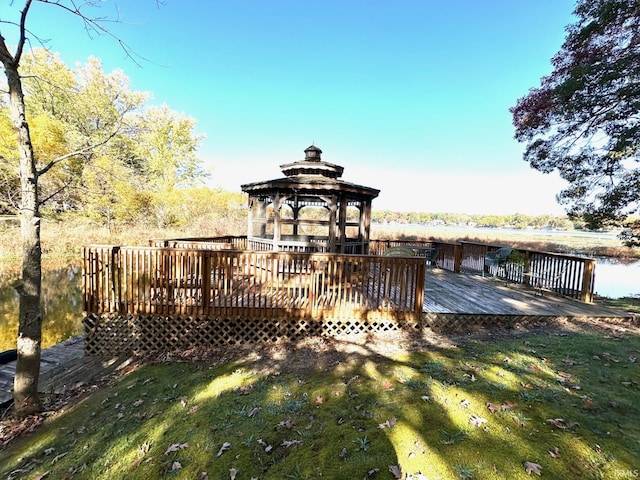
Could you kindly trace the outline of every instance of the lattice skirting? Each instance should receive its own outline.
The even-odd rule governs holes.
[[[400,324],[394,321],[379,321],[353,320],[345,321],[333,320],[325,321],[298,319],[264,320],[239,318],[235,319],[214,319],[205,317],[145,315],[89,314],[83,320],[85,335],[85,354],[90,355],[106,355],[171,351],[185,348],[270,342],[282,340],[294,340],[311,336],[332,336],[336,337],[373,334],[382,334],[407,328],[416,329],[418,325]]]
[[[334,320],[326,321],[299,319],[264,320],[239,318],[235,319],[214,319],[207,317],[146,315],[125,315],[113,314],[89,314],[84,319],[85,343],[85,353],[89,355],[142,354],[150,352],[165,352],[195,347],[205,347],[272,342],[283,340],[293,341],[312,336],[328,336],[341,338],[362,335],[381,335],[402,331],[420,334],[425,328],[441,334],[462,334],[482,330],[512,328],[518,326],[537,326],[556,321],[583,322],[628,323],[637,324],[634,319],[622,318],[550,316],[456,314],[428,313],[424,314],[422,322],[407,322],[363,320]]]

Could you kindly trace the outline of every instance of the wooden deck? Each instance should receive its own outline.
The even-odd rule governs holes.
[[[536,294],[535,290],[491,277],[483,277],[479,275],[459,274],[436,268],[428,270],[425,276],[425,293],[423,310],[425,314],[459,314],[476,315],[535,316],[629,318],[629,314],[617,310],[545,293],[541,296]]]
[[[116,368],[120,365],[116,358],[108,359],[97,357],[87,357],[84,353],[84,341],[82,336],[76,336],[44,350],[41,356],[41,366],[39,388],[40,392],[47,394],[56,393],[63,393],[99,378]],[[12,394],[16,363],[15,361],[0,366],[0,408],[6,408],[13,400]]]
[[[425,278],[424,316],[428,324],[430,319],[437,323],[453,316],[462,322],[488,318],[498,319],[502,317],[507,320],[527,318],[572,318],[629,321],[633,319],[633,315],[613,309],[547,294],[543,296],[536,295],[534,290],[493,278],[476,275],[460,274],[437,268],[427,270]],[[40,389],[43,393],[60,393],[105,374],[113,365],[113,360],[106,362],[102,357],[85,357],[82,337],[75,337],[43,351],[42,357]],[[0,406],[8,404],[12,399],[13,378],[15,371],[15,362],[0,366]]]

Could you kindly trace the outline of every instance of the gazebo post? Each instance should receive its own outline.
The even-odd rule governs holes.
[[[281,212],[282,200],[280,194],[276,193],[273,198],[274,220],[273,245],[273,251],[279,251],[279,246],[281,239]]]
[[[331,196],[328,203],[329,215],[328,242],[328,251],[332,252],[336,252],[336,232],[337,210],[337,200],[336,196]]]
[[[339,200],[338,230],[338,253],[344,253],[346,249],[346,225],[347,207],[347,203],[343,195],[340,195]]]

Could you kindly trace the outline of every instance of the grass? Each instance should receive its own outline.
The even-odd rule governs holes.
[[[35,431],[12,442],[0,455],[0,478],[29,478],[146,479],[150,478],[273,479],[343,478],[516,479],[532,478],[524,469],[540,470],[543,478],[613,479],[640,468],[640,403],[639,337],[636,333],[540,331],[515,337],[463,342],[456,346],[423,349],[410,352],[380,355],[362,348],[346,353],[283,349],[277,354],[248,357],[218,365],[203,361],[154,363],[135,369],[49,419]]]

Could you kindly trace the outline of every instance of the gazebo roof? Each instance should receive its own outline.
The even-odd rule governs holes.
[[[342,166],[337,165],[321,160],[322,149],[312,145],[305,150],[305,159],[296,162],[280,165],[282,171],[286,177],[240,185],[242,190],[252,195],[271,194],[278,192],[292,192],[307,194],[347,193],[350,197],[372,199],[378,196],[380,190],[352,183],[340,179],[344,170]]]

